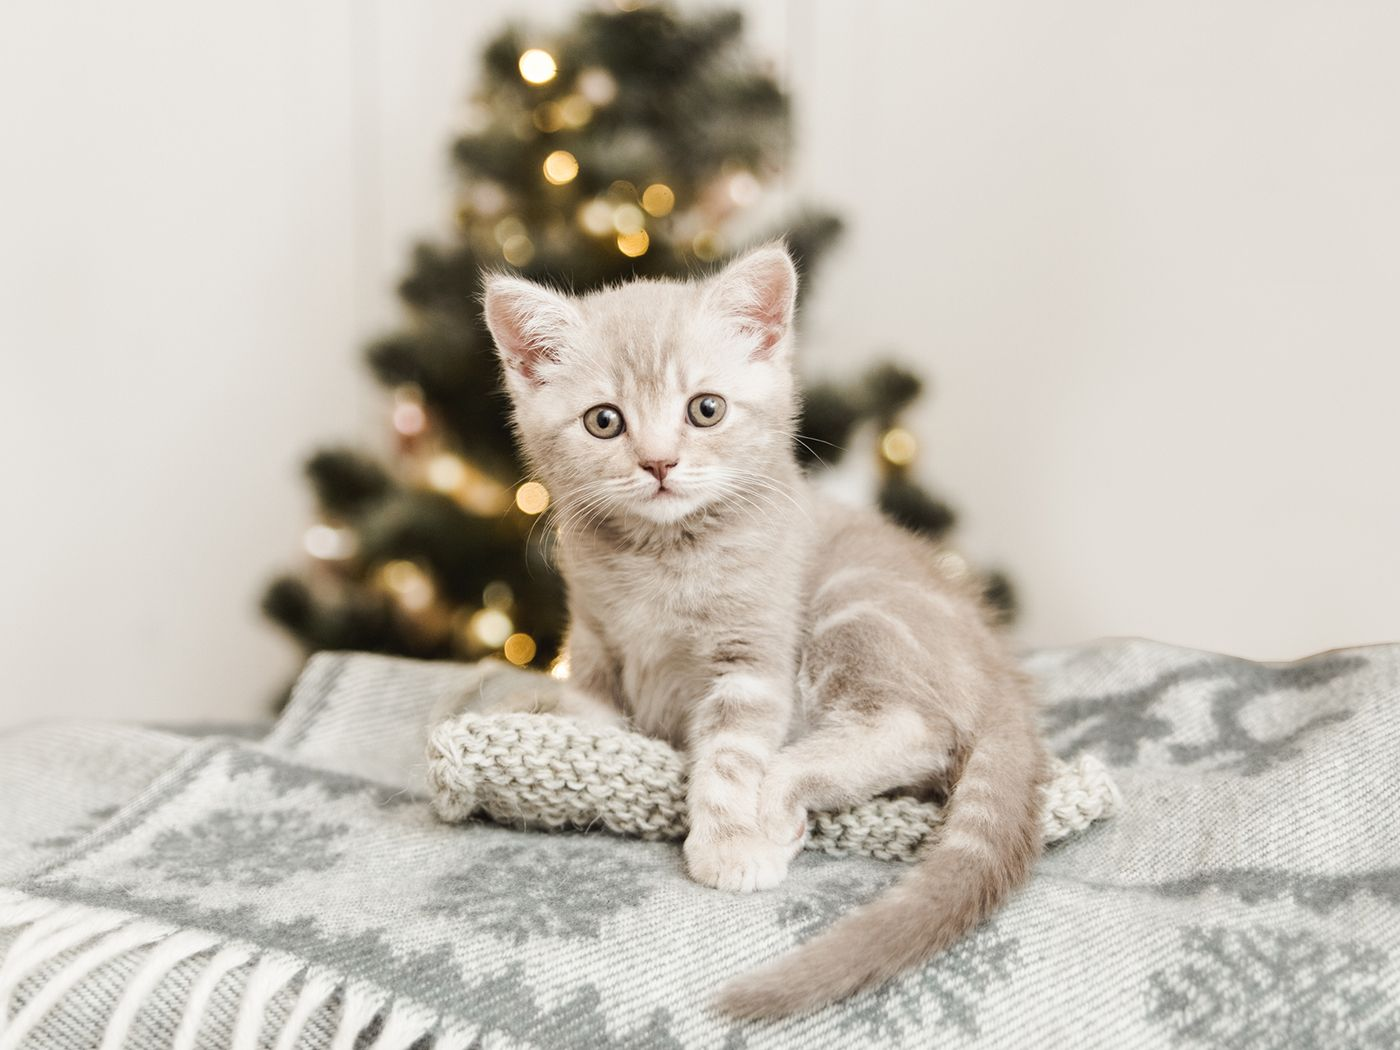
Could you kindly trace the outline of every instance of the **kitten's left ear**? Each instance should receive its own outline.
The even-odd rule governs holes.
[[[752,360],[770,359],[788,344],[794,315],[797,286],[797,274],[786,248],[778,242],[752,250],[731,263],[713,279],[710,292],[711,302],[728,318],[735,322],[740,332],[753,340]]]

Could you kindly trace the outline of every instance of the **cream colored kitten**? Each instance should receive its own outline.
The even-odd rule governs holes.
[[[687,751],[691,824],[683,855],[694,880],[723,890],[750,891],[776,886],[800,845],[808,810],[846,806],[897,789],[947,797],[950,811],[940,840],[899,884],[768,968],[737,979],[721,992],[720,1006],[737,1016],[775,1016],[813,1009],[914,966],[967,932],[1026,878],[1038,853],[1038,785],[1045,765],[1029,692],[968,582],[946,571],[935,547],[870,512],[832,505],[807,484],[792,452],[798,400],[794,382],[792,321],[797,274],[782,247],[754,250],[710,280],[684,283],[641,281],[575,299],[504,275],[490,279],[484,309],[503,364],[522,447],[551,492],[557,512],[559,565],[568,587],[570,684],[560,708],[569,715],[622,719]]]

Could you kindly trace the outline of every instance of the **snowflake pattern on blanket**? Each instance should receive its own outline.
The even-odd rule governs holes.
[[[1115,817],[1047,851],[1035,878],[990,922],[926,965],[824,1012],[771,1025],[735,1024],[711,1010],[708,996],[730,977],[775,958],[882,891],[908,869],[866,858],[802,854],[779,889],[746,896],[716,893],[687,880],[678,847],[594,833],[545,834],[477,823],[443,826],[428,811],[419,781],[428,713],[456,695],[483,695],[479,670],[343,653],[316,657],[283,720],[266,742],[187,740],[162,775],[136,794],[107,800],[91,789],[42,835],[38,794],[13,827],[0,816],[0,846],[55,838],[29,869],[0,887],[0,985],[9,989],[9,1022],[29,1024],[24,1050],[98,1045],[129,979],[183,932],[208,946],[179,963],[142,1003],[140,1031],[174,1033],[199,978],[229,963],[199,1001],[200,1045],[231,1046],[240,1015],[262,1024],[261,1043],[296,1021],[298,1050],[328,1050],[337,1028],[398,1048],[593,1047],[783,1050],[812,1047],[1017,1048],[1028,1046],[1383,1047],[1400,1042],[1400,887],[1393,845],[1399,840],[1400,645],[1336,653],[1294,665],[1257,665],[1136,640],[1030,654],[1025,664],[1046,695],[1045,721],[1061,756],[1085,750],[1113,764],[1124,805]],[[51,756],[0,737],[0,767],[41,784]],[[73,968],[94,952],[117,953],[84,977]]]

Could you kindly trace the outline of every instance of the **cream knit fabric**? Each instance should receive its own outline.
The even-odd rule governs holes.
[[[684,765],[679,753],[662,741],[617,728],[589,726],[553,715],[526,713],[488,714],[465,712],[443,722],[432,732],[428,747],[428,775],[434,811],[445,821],[462,822],[480,813],[499,823],[557,829],[602,827],[619,834],[657,840],[684,838],[687,826]],[[877,799],[842,811],[812,813],[805,848],[832,853],[854,853],[887,860],[912,860],[944,816],[939,806],[905,797]],[[1044,786],[1043,839],[1054,843],[1114,813],[1120,796],[1104,764],[1085,754],[1070,762],[1053,759],[1051,780]]]

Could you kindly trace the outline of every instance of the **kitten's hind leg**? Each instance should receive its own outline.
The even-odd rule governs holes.
[[[893,708],[869,719],[829,722],[781,750],[773,759],[760,790],[760,820],[765,833],[781,842],[804,832],[807,811],[840,809],[863,802],[892,789],[918,787],[948,775],[953,755],[949,733],[936,731],[918,713],[907,708]]]

